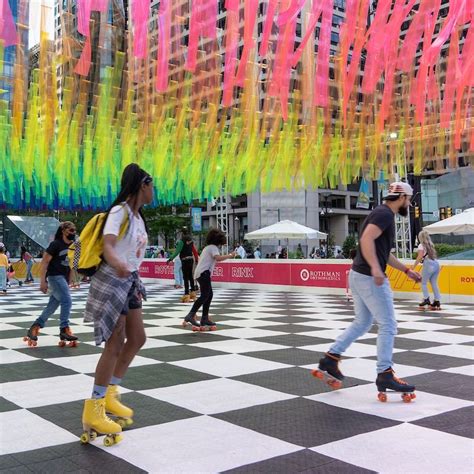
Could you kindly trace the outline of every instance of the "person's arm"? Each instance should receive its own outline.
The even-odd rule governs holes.
[[[416,269],[417,265],[420,264],[423,259],[424,255],[424,251],[423,249],[419,249],[417,255],[415,262],[413,266],[413,269]]]
[[[118,255],[115,249],[118,237],[112,234],[104,235],[104,243],[103,247],[104,253],[104,257],[107,263],[115,269],[119,277],[124,278],[128,277],[131,273],[126,263],[121,260]]]
[[[169,263],[172,261],[179,255],[183,248],[184,244],[182,240],[181,240],[179,241],[178,242],[175,251],[168,259],[167,263]]]
[[[225,261],[225,260],[235,258],[236,252],[235,254],[235,251],[229,254],[225,255],[214,255],[214,259],[218,262]]]
[[[391,253],[388,260],[388,264],[392,267],[406,274],[408,277],[416,282],[421,281],[421,277],[419,273],[411,269],[404,264],[399,260],[392,254]]]
[[[371,269],[371,273],[377,286],[380,286],[384,283],[385,275],[380,266],[377,256],[375,244],[375,240],[382,234],[382,230],[376,224],[368,224],[364,231],[360,240],[360,247],[362,255],[370,267]]]
[[[196,263],[198,263],[199,259],[199,254],[194,244],[192,246],[192,252]]]
[[[43,255],[41,264],[40,273],[40,290],[45,294],[47,293],[48,289],[48,284],[46,278],[47,271],[49,264],[51,261],[53,257],[52,255],[45,251]]]

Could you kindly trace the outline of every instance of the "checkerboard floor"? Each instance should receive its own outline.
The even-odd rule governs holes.
[[[59,348],[57,319],[51,319],[39,339],[39,348],[27,348],[22,337],[47,300],[35,287],[14,289],[0,301],[0,468],[7,472],[240,472],[319,472],[323,473],[366,472],[473,472],[474,402],[474,305],[445,305],[443,312],[418,312],[415,302],[395,302],[400,326],[394,353],[397,374],[417,386],[417,400],[406,405],[395,395],[384,404],[377,401],[375,383],[376,328],[351,346],[341,367],[347,378],[344,388],[334,392],[310,374],[325,349],[351,321],[354,309],[343,297],[216,288],[211,315],[219,324],[218,332],[194,333],[179,326],[189,306],[178,303],[179,291],[151,284],[144,312],[148,340],[122,382],[123,401],[135,409],[135,422],[120,444],[105,449],[100,438],[89,446],[80,445],[82,401],[90,396],[94,369],[102,349],[94,346],[92,328],[81,321],[88,289],[73,291],[72,327],[82,341],[77,348]]]

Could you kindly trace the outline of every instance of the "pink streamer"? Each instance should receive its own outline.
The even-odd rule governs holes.
[[[201,35],[206,38],[214,39],[217,37],[216,24],[217,22],[218,4],[215,0],[203,0],[202,6],[201,27]]]
[[[169,70],[170,40],[171,36],[171,0],[162,0],[160,6],[160,11],[158,19],[159,25],[158,63],[157,67],[156,90],[160,92],[165,92],[168,86]]]
[[[81,56],[74,70],[78,74],[87,77],[89,73],[91,65],[91,39],[90,35],[87,35],[86,42],[83,49]]]
[[[131,7],[132,21],[134,29],[133,42],[133,52],[135,57],[145,59],[147,55],[147,44],[148,24],[150,12],[150,4],[148,1],[140,0],[133,0]]]
[[[193,0],[191,8],[190,25],[189,39],[186,63],[185,64],[185,69],[190,72],[195,72],[197,61],[197,55],[199,40],[199,34],[200,28],[199,24],[201,17],[201,10],[202,0]]]
[[[454,99],[457,80],[459,76],[458,67],[459,44],[459,40],[456,30],[451,37],[446,75],[445,89],[444,94],[442,108],[440,116],[440,125],[444,128],[449,128],[449,122],[450,122],[454,106]]]
[[[311,14],[309,22],[304,36],[299,46],[293,55],[291,65],[292,63],[292,67],[295,67],[299,61],[307,44],[309,40],[313,38],[314,30],[323,10],[323,4],[325,0],[314,0],[313,2]]]
[[[245,0],[244,15],[244,46],[240,60],[239,66],[236,75],[235,84],[240,87],[244,86],[246,68],[249,59],[251,50],[255,47],[255,42],[253,36],[258,10],[259,0]]]
[[[317,106],[327,107],[329,104],[329,63],[330,49],[331,29],[333,5],[333,0],[325,0],[323,8],[321,30],[320,30],[318,50],[317,65],[314,83],[314,89],[313,104]]]
[[[89,23],[92,3],[91,0],[77,0],[77,18],[78,22],[77,26],[78,32],[87,37],[90,35]]]
[[[261,40],[259,54],[262,57],[266,57],[268,50],[268,46],[275,14],[278,2],[278,0],[269,0],[267,8],[265,22]]]
[[[11,46],[17,44],[17,35],[16,28],[13,16],[10,7],[8,0],[0,0],[0,39],[4,40],[4,46],[6,47]]]
[[[106,13],[108,10],[108,6],[109,0],[92,0],[91,9],[93,11],[97,11],[102,13]]]
[[[290,5],[287,10],[279,13],[277,21],[277,25],[280,27],[286,24],[296,20],[297,17],[305,3],[306,0],[292,0]]]
[[[227,12],[226,24],[225,51],[224,81],[223,90],[223,106],[228,107],[232,105],[234,81],[234,77],[237,58],[237,53],[239,33],[239,4],[238,0],[226,0],[225,5]]]

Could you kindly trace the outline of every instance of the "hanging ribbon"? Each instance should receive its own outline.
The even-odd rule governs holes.
[[[15,24],[11,9],[8,0],[0,0],[0,39],[4,41],[4,46],[6,47],[11,46],[17,44],[17,33]]]
[[[160,6],[160,10],[158,18],[159,26],[158,62],[157,66],[156,91],[163,92],[168,88],[169,63],[171,28],[171,0],[162,0]]]
[[[150,4],[148,1],[138,0],[132,0],[131,9],[133,29],[133,53],[135,57],[145,59],[147,55],[147,44],[148,24],[150,12]]]

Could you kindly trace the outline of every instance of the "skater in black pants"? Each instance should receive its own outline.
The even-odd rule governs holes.
[[[196,289],[193,276],[193,270],[194,262],[198,260],[198,254],[193,242],[192,237],[183,232],[183,237],[177,244],[175,253],[169,257],[167,264],[173,261],[178,254],[182,264],[182,269],[185,289],[185,293],[182,299],[182,302],[196,301]]]
[[[201,291],[200,297],[195,301],[189,313],[184,320],[183,325],[190,324],[195,328],[208,329],[215,329],[216,324],[209,319],[209,310],[213,296],[213,292],[211,282],[211,278],[216,262],[227,260],[235,257],[235,251],[227,255],[220,255],[219,249],[226,244],[226,236],[221,230],[215,229],[211,229],[208,234],[206,240],[206,245],[201,254],[199,262],[195,270],[194,277],[198,281]],[[201,320],[199,324],[195,318],[197,312],[201,306],[203,307]]]

